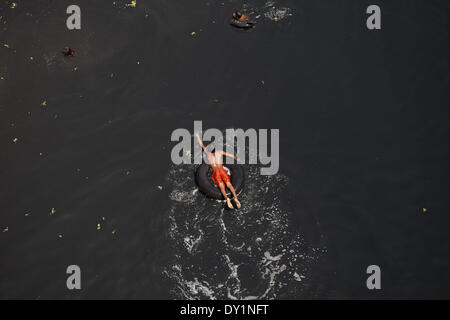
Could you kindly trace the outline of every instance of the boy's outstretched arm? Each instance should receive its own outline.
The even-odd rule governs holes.
[[[237,160],[237,157],[234,155],[226,152],[222,152],[223,155],[230,157],[236,160]]]
[[[195,133],[195,137],[196,136],[199,143],[202,148],[205,152],[207,152],[206,149],[206,148],[203,143],[201,139],[200,138],[199,134],[197,133]]]

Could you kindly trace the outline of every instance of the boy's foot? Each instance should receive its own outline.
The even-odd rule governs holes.
[[[237,208],[241,208],[241,205],[237,198],[235,198],[234,201],[237,207]]]
[[[229,209],[233,209],[233,207],[230,199],[228,198],[226,199],[227,203]]]

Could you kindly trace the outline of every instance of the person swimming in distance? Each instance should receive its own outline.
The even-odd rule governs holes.
[[[67,57],[74,57],[75,55],[75,51],[69,47],[64,47],[62,51],[62,54]]]
[[[244,14],[239,11],[235,11],[233,14],[233,18],[237,21],[241,22],[247,20],[248,20],[248,16]]]
[[[221,192],[227,203],[228,208],[233,209],[233,206],[230,199],[228,198],[225,186],[231,191],[234,197],[234,201],[238,209],[242,207],[239,201],[234,188],[231,182],[227,172],[223,167],[223,156],[227,156],[236,159],[238,158],[236,156],[223,151],[215,151],[215,148],[210,152],[207,151],[198,133],[196,133],[197,140],[204,151],[207,155],[209,163],[213,170],[212,177],[213,181],[219,188]]]

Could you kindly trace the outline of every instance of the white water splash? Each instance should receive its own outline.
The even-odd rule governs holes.
[[[292,16],[291,9],[284,7],[277,8],[274,6],[272,6],[268,11],[264,13],[264,15],[267,19],[278,22],[279,21],[291,16]]]
[[[274,1],[267,1],[262,7],[254,6],[247,4],[243,4],[243,10],[252,17],[257,20],[262,16],[272,21],[277,22],[289,17],[292,16],[292,10],[287,7],[277,7],[276,2]]]
[[[307,279],[308,268],[312,261],[316,260],[324,250],[308,247],[300,234],[291,232],[288,227],[291,211],[283,206],[280,197],[289,184],[288,178],[282,175],[270,176],[261,176],[256,166],[246,166],[247,184],[240,198],[243,207],[239,210],[226,210],[222,202],[209,199],[199,193],[195,192],[194,165],[172,166],[167,178],[168,184],[174,186],[169,198],[174,202],[169,211],[170,226],[169,237],[175,252],[172,264],[167,267],[164,273],[174,284],[173,294],[178,298],[189,299],[273,299],[287,292],[295,291],[298,286],[303,283],[299,280]]]

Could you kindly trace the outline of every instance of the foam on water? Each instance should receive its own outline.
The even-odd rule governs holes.
[[[264,16],[268,19],[272,20],[273,21],[279,21],[288,17],[292,15],[290,9],[286,7],[282,7],[278,8],[274,6],[264,13]]]

